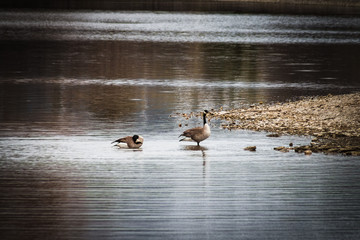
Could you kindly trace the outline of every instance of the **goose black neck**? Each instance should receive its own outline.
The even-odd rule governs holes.
[[[206,115],[207,114],[203,113],[203,124],[205,125],[207,123],[206,119]]]

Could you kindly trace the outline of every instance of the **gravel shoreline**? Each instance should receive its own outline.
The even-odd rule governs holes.
[[[298,101],[274,104],[259,104],[242,109],[223,110],[213,111],[211,118],[216,118],[224,120],[223,128],[228,129],[241,129],[270,132],[269,137],[275,137],[282,134],[299,135],[307,135],[314,136],[310,145],[301,147],[283,146],[275,148],[275,150],[286,152],[292,150],[309,154],[313,152],[334,153],[340,153],[346,155],[351,155],[360,156],[360,93],[352,93],[354,94],[320,96],[304,98]]]

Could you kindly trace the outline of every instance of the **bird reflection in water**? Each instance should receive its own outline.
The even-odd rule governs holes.
[[[201,151],[203,160],[203,166],[207,165],[206,164],[206,150],[207,152],[208,148],[202,146],[196,145],[188,145],[183,147],[183,150],[194,151]]]
[[[117,145],[113,145],[115,148],[123,151],[139,152],[141,152],[144,150],[141,148],[130,148],[126,145],[118,144]]]

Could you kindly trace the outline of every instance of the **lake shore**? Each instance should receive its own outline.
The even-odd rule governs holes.
[[[309,135],[314,137],[310,145],[298,147],[288,146],[282,146],[274,149],[276,150],[286,152],[293,150],[297,152],[305,152],[305,154],[311,154],[312,152],[335,153],[340,153],[346,155],[353,155],[360,156],[360,93],[352,93],[354,94],[320,96],[304,98],[298,101],[272,104],[259,104],[244,108],[227,110],[220,110],[214,111],[211,117],[225,120],[225,123],[221,126],[225,129],[242,129],[258,131],[265,131],[271,133],[267,137],[276,137],[283,134],[298,135]]]

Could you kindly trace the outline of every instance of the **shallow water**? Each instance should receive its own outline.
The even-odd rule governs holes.
[[[282,153],[272,150],[278,146],[307,144],[312,138],[297,136],[266,137],[266,133],[222,130],[220,121],[211,120],[212,136],[198,147],[189,142],[178,142],[178,135],[187,128],[201,125],[201,120],[194,117],[188,120],[175,116],[177,112],[199,112],[205,109],[239,107],[260,102],[284,101],[306,95],[338,94],[360,91],[358,59],[360,53],[359,18],[300,16],[179,14],[140,12],[1,12],[0,31],[0,47],[2,55],[0,59],[0,231],[1,239],[66,239],[324,239],[358,239],[360,235],[360,165],[358,157],[316,154],[310,156],[294,153]],[[118,149],[109,143],[119,137],[134,134],[140,134],[146,139],[141,150]],[[257,152],[243,151],[244,146],[257,145]]]
[[[108,137],[86,136],[23,138],[8,138],[1,141],[2,158],[1,169],[2,232],[7,237],[22,238],[33,236],[41,239],[45,233],[60,239],[78,238],[87,239],[178,238],[214,239],[223,238],[277,239],[281,238],[298,239],[302,238],[331,239],[347,238],[356,239],[359,235],[359,174],[358,159],[316,154],[309,156],[292,153],[285,154],[274,151],[272,147],[291,143],[300,144],[307,140],[296,137],[266,138],[263,133],[243,132],[224,132],[215,129],[212,137],[198,149],[192,144],[179,144],[172,134],[166,133],[159,136],[144,135],[146,141],[142,150],[119,149],[110,147]],[[248,145],[257,145],[257,152],[246,152],[242,148]]]

